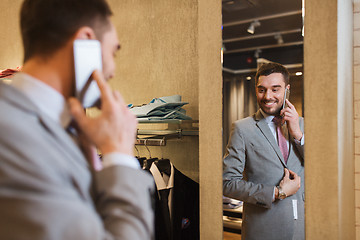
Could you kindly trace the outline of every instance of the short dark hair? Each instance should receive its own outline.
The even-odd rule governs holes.
[[[68,40],[75,34],[78,29],[84,26],[88,26],[93,29],[97,38],[101,40],[103,34],[110,26],[109,18],[112,14],[111,10],[106,0],[25,0],[22,5],[21,12],[21,18],[20,22],[22,38],[24,47],[24,62],[34,55],[49,55],[65,45]]]
[[[282,65],[278,63],[272,62],[270,63],[266,63],[260,66],[255,76],[255,86],[257,86],[259,77],[262,76],[267,76],[273,73],[280,73],[283,75],[285,83],[285,86],[289,85],[290,75],[287,69]]]

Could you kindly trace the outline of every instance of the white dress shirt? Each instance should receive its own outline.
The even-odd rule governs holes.
[[[260,110],[261,114],[262,114],[266,121],[270,129],[270,130],[276,141],[277,143],[277,133],[276,124],[272,121],[275,116],[266,114],[261,108]],[[283,131],[284,135],[287,141],[287,145],[289,148],[289,135],[287,131]],[[297,144],[304,145],[304,133],[300,141],[293,139]]]
[[[64,97],[57,91],[53,88],[39,80],[25,73],[18,73],[14,75],[10,84],[21,92],[25,95],[45,114],[60,125],[65,129],[70,123],[72,118],[70,114],[69,108]],[[103,160],[102,164],[104,168],[115,165],[121,165],[130,167],[140,169],[140,166],[137,160],[132,156],[116,152],[103,155]]]
[[[174,183],[174,168],[172,163],[170,161],[171,168],[171,172],[169,177],[167,174],[161,174],[155,163],[152,163],[151,168],[150,166],[150,171],[154,178],[156,186],[158,191],[161,190],[166,189],[170,189],[169,193],[168,202],[169,209],[170,215],[170,219],[171,217],[171,210],[172,198]]]
[[[261,114],[262,114],[266,121],[269,127],[271,132],[274,137],[276,142],[277,142],[277,135],[276,124],[272,121],[275,116],[266,114],[261,108],[260,110]],[[284,135],[287,141],[287,146],[289,149],[289,136],[288,132],[284,132]],[[304,133],[300,141],[294,139],[295,142],[299,144],[304,145]],[[273,196],[273,202],[275,199],[275,195],[276,187],[274,187]]]

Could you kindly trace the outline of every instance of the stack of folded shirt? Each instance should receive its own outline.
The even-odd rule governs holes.
[[[238,200],[226,197],[223,196],[223,209],[235,209],[241,207],[243,204],[243,202]]]
[[[181,102],[181,95],[175,95],[171,96],[155,98],[149,102],[151,103],[138,107],[134,107],[130,108],[130,111],[137,116],[138,119],[145,120],[159,120],[174,119],[187,120],[191,120],[192,118],[186,115],[186,111],[181,107],[189,103],[185,102]]]
[[[1,71],[0,69],[0,78],[6,78],[10,77],[17,72],[21,70],[21,67],[17,67],[16,69],[6,69]]]

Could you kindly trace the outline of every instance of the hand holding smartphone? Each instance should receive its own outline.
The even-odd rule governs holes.
[[[286,102],[286,98],[288,100],[289,99],[290,91],[288,88],[285,88],[285,92],[284,97],[282,109],[284,109],[289,106],[287,104]]]
[[[102,59],[101,46],[98,40],[78,39],[74,41],[73,49],[74,51],[75,83],[75,97],[80,101],[84,108],[94,107],[98,102],[100,98],[100,91],[96,82],[91,76],[94,70],[102,70]]]

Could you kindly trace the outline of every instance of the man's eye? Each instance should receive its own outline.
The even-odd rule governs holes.
[[[258,92],[260,93],[264,93],[264,90],[263,89],[259,89]]]

